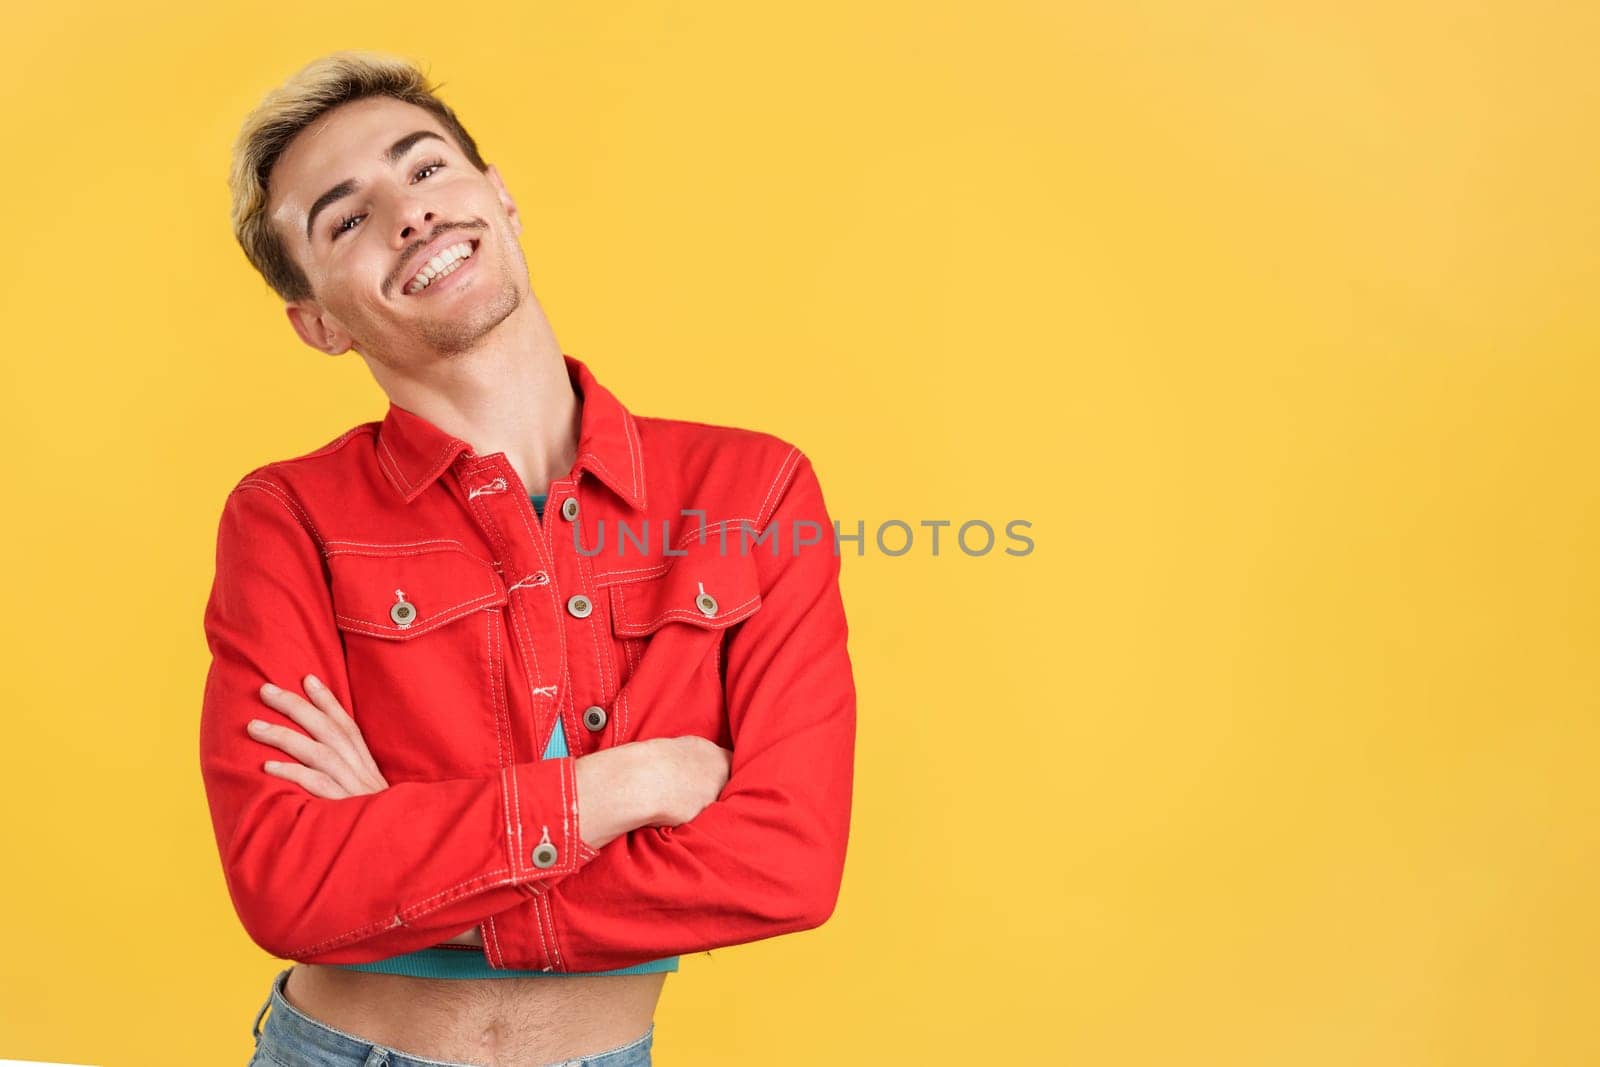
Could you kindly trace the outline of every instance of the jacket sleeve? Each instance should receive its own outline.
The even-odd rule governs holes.
[[[533,883],[570,874],[597,856],[580,838],[573,757],[516,763],[488,776],[394,783],[378,793],[333,799],[314,796],[295,783],[263,770],[265,761],[293,759],[280,749],[249,737],[246,726],[253,717],[299,729],[297,724],[262,701],[258,689],[268,680],[297,693],[308,672],[325,681],[345,709],[359,709],[351,690],[319,538],[301,503],[282,485],[258,472],[244,478],[227,497],[219,523],[214,581],[203,617],[211,661],[204,688],[199,735],[199,762],[226,884],[241,923],[255,944],[277,957],[308,963],[369,963],[443,941],[491,915],[529,902]],[[545,833],[557,851],[552,866],[534,865],[533,852]]]
[[[667,956],[745,943],[821,926],[835,909],[842,879],[851,811],[856,703],[834,532],[811,462],[802,455],[772,517],[781,548],[774,559],[768,549],[750,549],[762,568],[762,607],[730,633],[725,652],[725,693],[733,751],[729,780],[719,798],[684,825],[642,827],[608,843],[582,872],[534,891],[554,921],[554,970],[572,972],[618,968]],[[793,550],[794,521],[817,543]]]

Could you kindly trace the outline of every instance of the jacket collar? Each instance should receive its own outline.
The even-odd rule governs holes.
[[[634,418],[611,392],[599,383],[584,363],[569,355],[562,354],[568,373],[581,404],[578,452],[572,475],[588,470],[634,509],[643,510],[646,505],[642,451]],[[378,461],[387,478],[409,504],[464,452],[475,456],[470,443],[443,430],[431,422],[391,401],[377,432]]]

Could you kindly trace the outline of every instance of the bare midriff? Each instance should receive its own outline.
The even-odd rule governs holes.
[[[523,1067],[594,1055],[634,1041],[650,1028],[667,974],[663,972],[629,975],[440,979],[355,971],[339,967],[296,963],[285,984],[285,999],[303,1015],[354,1036],[417,1057],[493,1067]],[[445,943],[482,945],[480,931],[475,927]]]

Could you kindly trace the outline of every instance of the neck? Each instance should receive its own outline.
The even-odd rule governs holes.
[[[471,444],[479,456],[503,452],[529,493],[544,493],[552,479],[567,476],[576,460],[582,408],[570,381],[558,341],[536,300],[525,299],[521,307],[489,333],[480,345],[422,369],[420,374],[374,373],[390,400]]]

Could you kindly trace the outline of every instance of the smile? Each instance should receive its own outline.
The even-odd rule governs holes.
[[[427,261],[402,288],[405,295],[415,295],[422,292],[437,281],[459,270],[475,252],[475,243],[471,241],[463,241],[444,249]]]

